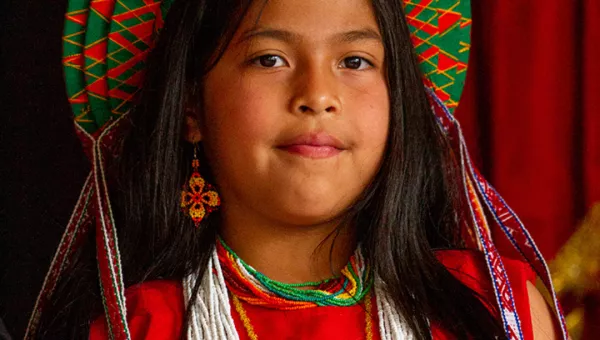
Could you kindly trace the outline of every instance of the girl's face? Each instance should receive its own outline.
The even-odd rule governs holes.
[[[255,1],[222,58],[204,80],[203,104],[201,116],[202,140],[223,201],[224,214],[250,215],[289,225],[315,225],[336,219],[353,203],[373,178],[380,166],[387,139],[389,120],[389,102],[385,75],[384,48],[374,13],[369,0],[273,0],[267,2]]]

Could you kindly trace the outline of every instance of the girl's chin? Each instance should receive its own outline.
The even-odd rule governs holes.
[[[307,227],[329,224],[339,219],[343,214],[344,209],[340,209],[336,207],[331,207],[331,209],[298,209],[299,207],[280,209],[281,220],[288,221],[290,225],[306,226]]]

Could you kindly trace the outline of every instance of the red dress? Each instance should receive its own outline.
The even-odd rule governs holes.
[[[375,297],[366,306],[371,308],[370,318],[365,312],[365,302],[349,307],[318,307],[287,311],[272,309],[241,302],[242,310],[246,315],[258,339],[330,339],[334,340],[367,339],[367,330],[372,330],[372,340],[380,339],[378,325]],[[129,328],[133,340],[146,339],[179,339],[185,310],[181,283],[177,281],[162,280],[146,282],[126,289]],[[439,259],[454,275],[466,285],[491,301],[495,301],[483,255],[473,251],[450,250],[436,253]],[[503,258],[504,263],[513,291],[517,312],[521,320],[524,339],[533,339],[533,335],[526,282],[535,280],[535,275],[528,265],[519,261]],[[90,329],[90,340],[108,339],[105,319],[101,317],[93,322]],[[239,305],[236,309],[232,300],[232,315],[241,340],[251,340],[241,318]],[[432,335],[434,340],[453,339],[448,333],[432,324]]]

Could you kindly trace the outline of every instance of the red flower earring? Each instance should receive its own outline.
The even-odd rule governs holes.
[[[209,214],[215,210],[220,206],[220,199],[218,194],[212,186],[205,182],[204,178],[200,175],[199,168],[199,161],[197,157],[197,145],[194,146],[194,157],[192,162],[193,172],[186,186],[185,184],[181,195],[181,207],[184,213],[190,216],[197,228],[201,221]]]

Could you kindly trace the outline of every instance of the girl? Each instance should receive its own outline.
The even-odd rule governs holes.
[[[486,231],[486,217],[477,203],[490,197],[482,179],[466,164],[460,139],[448,139],[456,125],[434,93],[424,88],[401,3],[397,0],[247,0],[176,0],[171,6],[156,46],[150,57],[146,81],[138,104],[129,115],[107,122],[110,127],[85,137],[94,141],[91,157],[95,160],[90,195],[95,200],[97,249],[104,316],[94,304],[85,306],[84,320],[70,336],[87,336],[91,339],[410,339],[555,339],[565,332],[531,282],[536,277],[528,266],[518,261],[498,257]],[[54,307],[73,302],[63,294],[99,301],[92,284],[84,283],[93,249],[90,241],[78,254],[70,276],[58,285]],[[125,122],[130,125],[118,162],[121,172],[112,181],[102,165],[109,157],[103,148]],[[57,336],[49,331],[57,317],[41,317],[41,334]],[[88,86],[90,108],[99,107],[92,86]],[[119,247],[113,228],[112,210],[119,227]],[[88,30],[93,21],[95,11],[89,13]],[[110,186],[113,205],[107,201]]]

